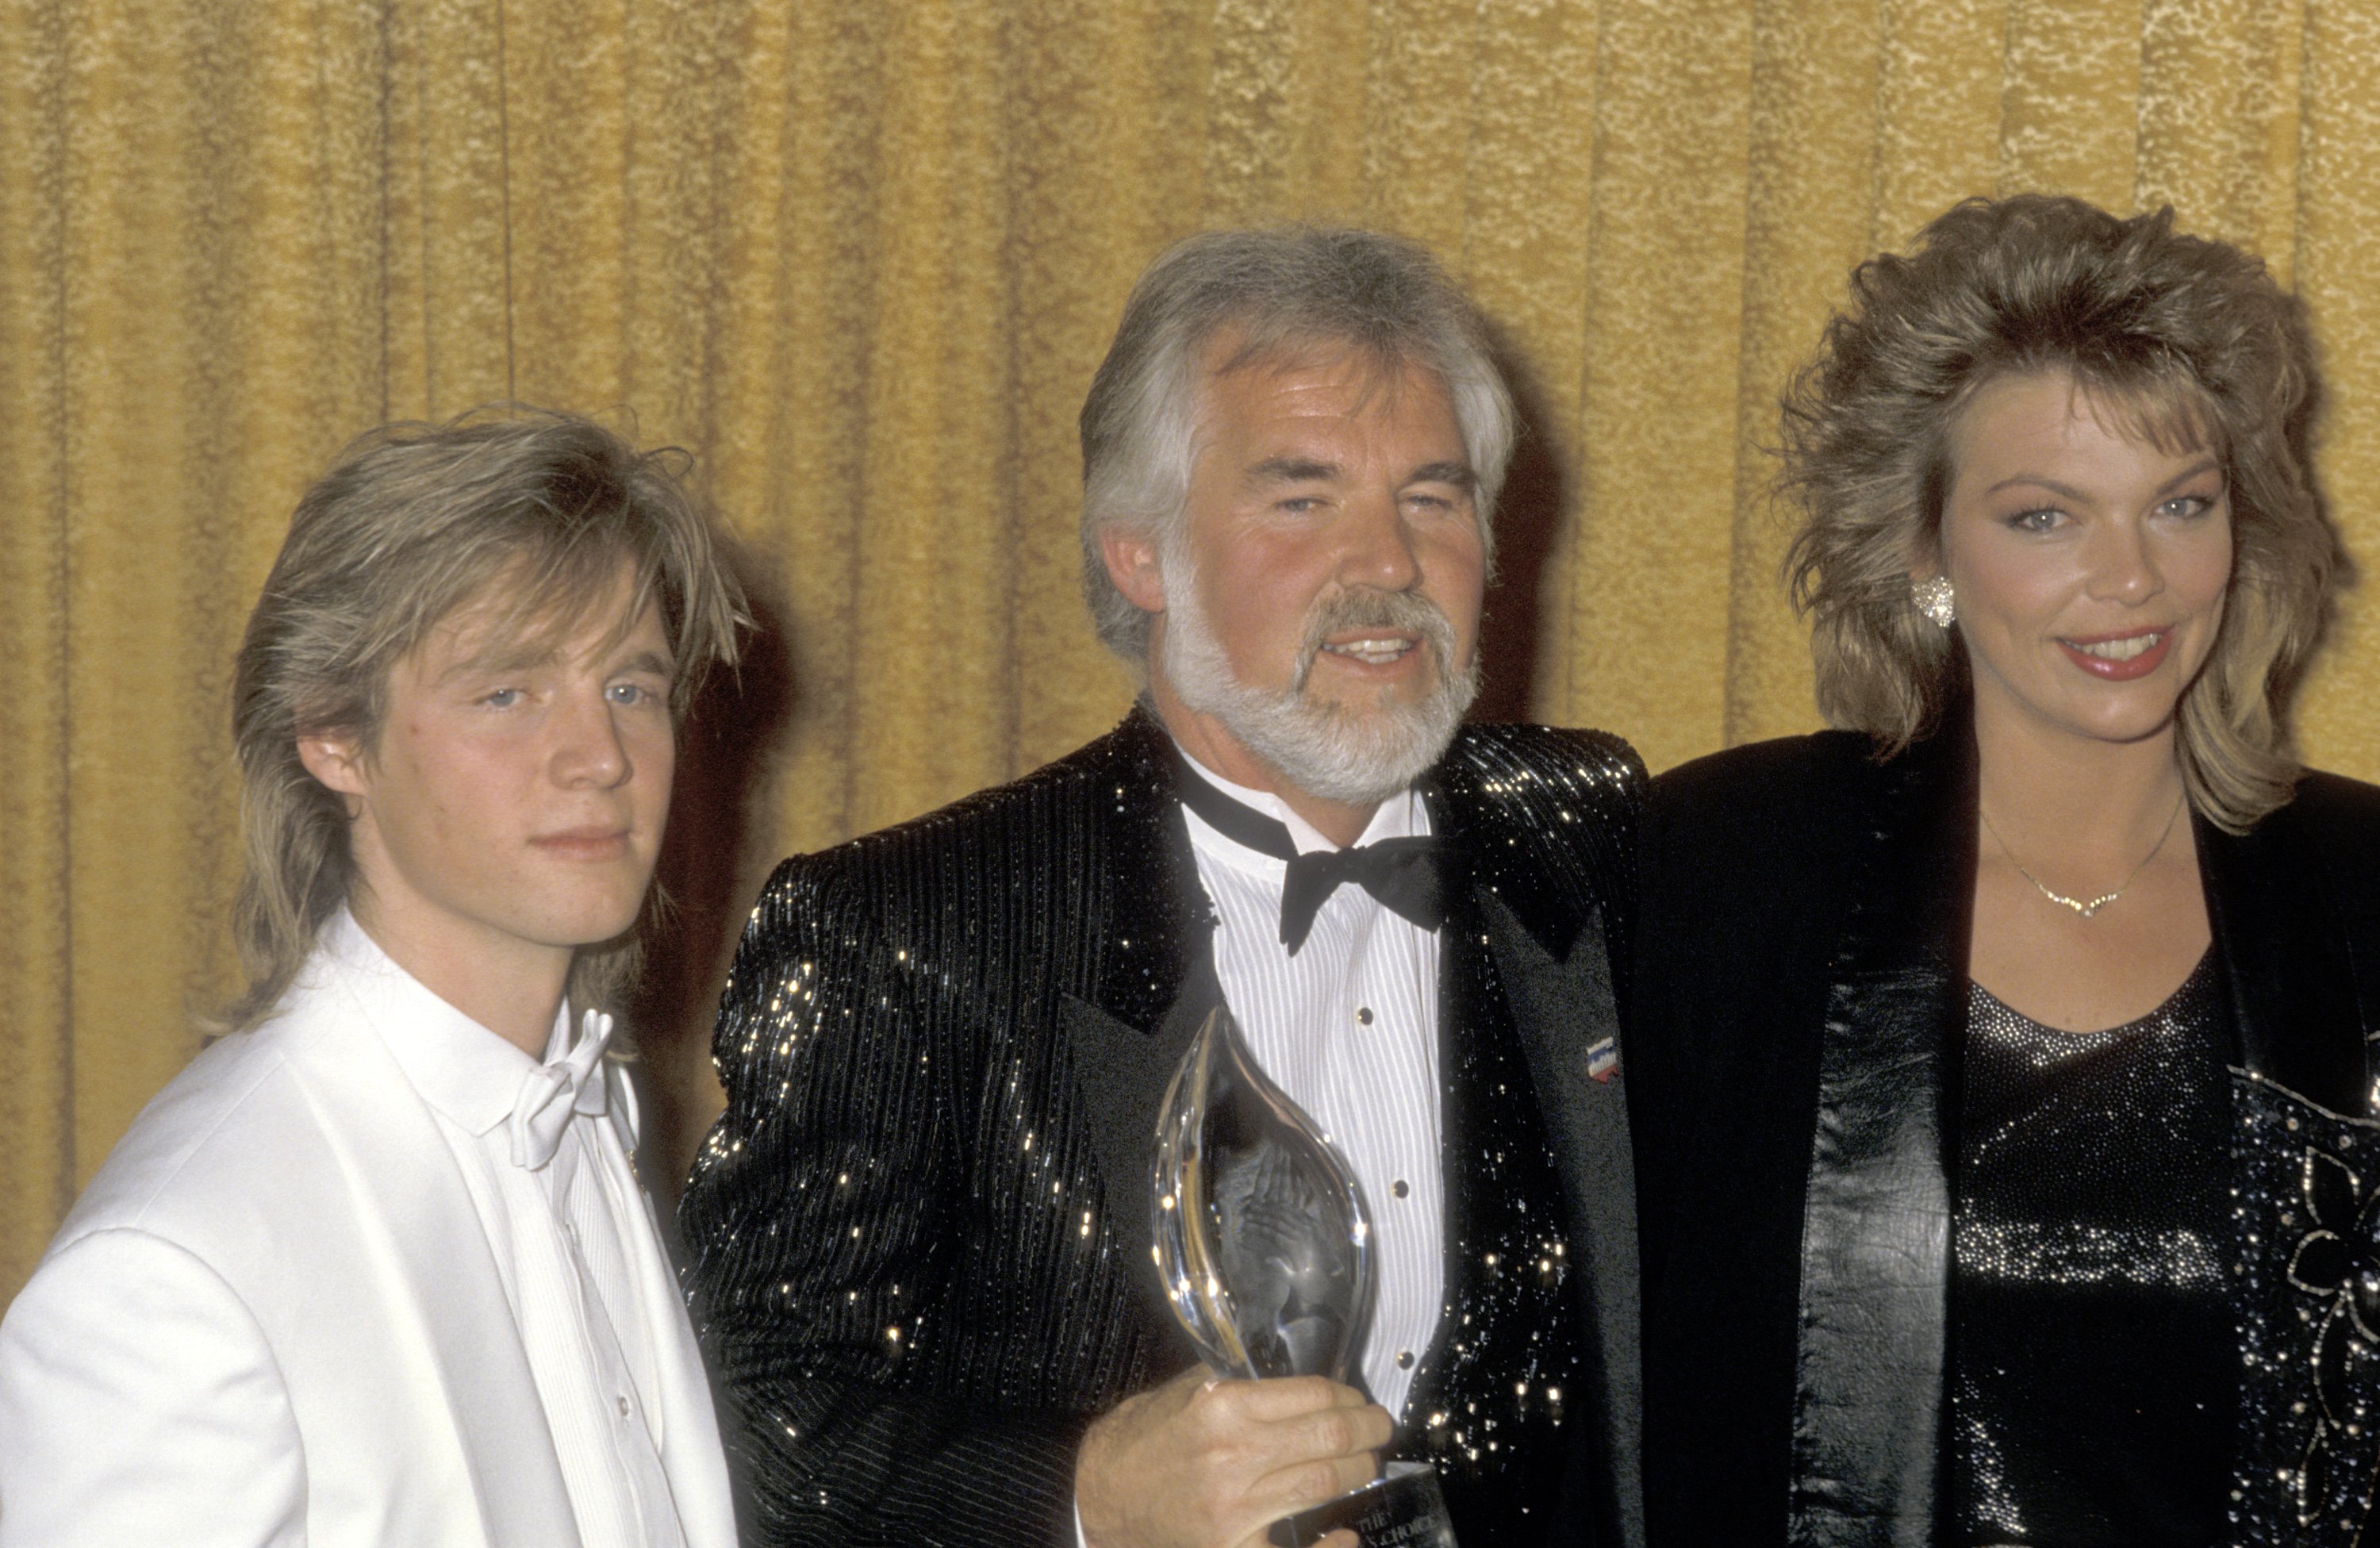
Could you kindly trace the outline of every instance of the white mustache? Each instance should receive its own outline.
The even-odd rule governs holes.
[[[1477,660],[1455,669],[1456,635],[1443,610],[1420,593],[1358,588],[1339,591],[1312,603],[1288,681],[1274,689],[1242,684],[1198,605],[1195,570],[1185,562],[1165,571],[1169,621],[1161,640],[1162,667],[1187,708],[1215,717],[1250,751],[1311,796],[1345,802],[1377,802],[1403,788],[1443,752],[1477,690]],[[1367,631],[1394,629],[1427,645],[1436,669],[1434,684],[1419,701],[1401,705],[1362,695],[1347,702],[1307,698],[1310,669],[1332,634]]]
[[[1417,635],[1430,652],[1438,675],[1442,681],[1451,675],[1455,643],[1451,623],[1437,604],[1416,592],[1362,590],[1338,592],[1318,603],[1309,617],[1289,688],[1293,693],[1303,692],[1316,661],[1330,635],[1366,628],[1383,628]]]

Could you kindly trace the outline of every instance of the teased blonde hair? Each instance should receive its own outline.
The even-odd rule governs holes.
[[[2124,220],[2072,198],[2025,195],[1962,201],[1928,225],[1909,253],[1878,255],[1853,271],[1850,299],[1783,398],[1783,490],[1804,518],[1785,561],[1795,603],[1812,621],[1819,707],[1831,724],[1871,733],[1886,757],[1929,731],[1967,680],[1962,646],[1918,615],[1910,593],[1912,564],[1935,554],[1950,476],[1950,430],[1982,384],[2010,373],[2063,370],[2101,410],[2161,447],[2204,446],[2223,461],[2230,495],[2235,559],[2223,623],[2206,665],[2184,694],[2178,712],[2180,757],[2193,807],[2222,828],[2240,832],[2289,799],[2300,773],[2282,718],[2288,694],[2319,637],[2340,548],[2312,480],[2309,441],[2318,387],[2303,313],[2254,257],[2228,244],[2176,233],[2170,208]]]
[[[233,733],[242,777],[245,864],[233,925],[249,987],[214,1021],[215,1031],[243,1030],[265,1018],[313,947],[319,928],[347,898],[354,877],[345,802],[307,773],[297,751],[299,736],[334,732],[370,746],[382,723],[391,669],[439,622],[502,580],[505,596],[497,626],[532,644],[561,639],[613,593],[624,564],[635,579],[621,628],[656,605],[676,664],[672,710],[680,714],[709,667],[734,662],[748,613],[706,517],[681,483],[691,459],[674,447],[644,453],[594,421],[565,413],[520,408],[499,418],[470,414],[444,425],[393,424],[360,437],[303,497],[246,632],[235,671]],[[634,977],[639,932],[616,940],[578,953],[569,992],[577,1004],[602,1004]]]

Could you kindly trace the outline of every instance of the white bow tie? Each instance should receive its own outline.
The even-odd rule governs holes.
[[[601,1115],[607,1111],[607,1086],[600,1065],[614,1025],[613,1017],[591,1009],[583,1016],[579,1040],[564,1057],[539,1066],[525,1077],[509,1119],[512,1161],[533,1171],[547,1166],[572,1118],[580,1114]]]

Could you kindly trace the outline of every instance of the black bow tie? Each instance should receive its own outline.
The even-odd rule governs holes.
[[[1423,929],[1435,931],[1446,921],[1459,858],[1444,841],[1435,836],[1395,837],[1352,848],[1298,853],[1285,823],[1252,810],[1212,785],[1176,754],[1176,785],[1182,802],[1220,833],[1245,847],[1285,862],[1279,939],[1293,957],[1305,944],[1321,907],[1342,883],[1355,883],[1387,908]]]

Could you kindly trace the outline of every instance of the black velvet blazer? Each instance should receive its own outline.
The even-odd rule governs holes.
[[[732,972],[714,1043],[729,1106],[702,1149],[681,1211],[695,1323],[715,1364],[749,1542],[859,1545],[1071,1543],[1074,1453],[1092,1417],[1196,1360],[1163,1298],[1151,1257],[1149,1177],[1158,1105],[1192,1034],[1220,995],[1212,963],[1211,922],[1172,786],[1164,732],[1138,711],[1114,733],[1013,785],[778,870],[757,905]],[[1439,938],[1448,1310],[1417,1373],[1401,1450],[1438,1460],[1465,1548],[1509,1542],[1638,1543],[1636,1258],[1624,1103],[1616,1086],[1587,1078],[1587,1050],[1618,1030],[1613,985],[1642,770],[1625,744],[1601,735],[1500,725],[1466,729],[1422,786],[1435,828],[1469,858],[1471,881]]]
[[[1976,843],[1973,731],[1961,727],[1877,765],[1865,737],[1835,732],[1741,748],[1676,769],[1655,782],[1647,802],[1629,1034],[1630,1097],[1637,1148],[1645,1301],[1645,1483],[1649,1535],[1658,1544],[1916,1544],[1933,1540],[1943,1396],[1949,1204],[1944,1168],[1943,1094],[1964,1026]],[[2227,973],[2245,1067],[2338,1114],[2365,1115],[2373,1069],[2366,1044],[2380,1024],[2380,789],[2313,774],[2293,801],[2241,837],[2195,827],[2215,942]]]

